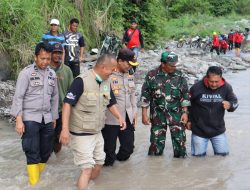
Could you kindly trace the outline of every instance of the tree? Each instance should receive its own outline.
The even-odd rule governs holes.
[[[229,14],[233,11],[235,10],[236,6],[236,0],[209,0],[209,2],[211,5],[210,11],[213,15],[218,16],[223,16]]]

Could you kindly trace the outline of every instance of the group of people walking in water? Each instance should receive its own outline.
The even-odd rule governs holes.
[[[53,18],[50,23],[52,29],[42,37],[42,41],[36,45],[33,64],[27,66],[20,72],[17,80],[16,89],[11,110],[11,114],[16,118],[16,132],[22,136],[22,148],[26,155],[28,176],[31,185],[37,184],[51,154],[60,152],[62,143],[69,146],[73,154],[74,163],[82,170],[77,182],[77,189],[82,190],[87,188],[89,181],[95,179],[99,174],[103,166],[112,166],[116,161],[127,161],[134,151],[134,130],[137,123],[137,103],[135,94],[136,86],[134,74],[129,74],[129,70],[138,67],[137,57],[139,53],[139,48],[144,46],[141,32],[137,27],[136,21],[132,21],[130,29],[125,31],[124,47],[120,49],[117,56],[106,54],[99,56],[93,68],[80,73],[80,64],[84,58],[84,38],[77,30],[79,23],[78,19],[71,19],[67,32],[58,34],[59,20]],[[150,134],[150,143],[148,151],[148,156],[162,156],[164,151],[167,127],[169,128],[173,147],[174,157],[179,158],[185,158],[187,154],[185,130],[192,130],[191,145],[191,155],[196,156],[206,156],[208,141],[212,143],[215,155],[225,156],[229,154],[229,150],[224,119],[225,110],[232,112],[238,107],[238,101],[231,86],[222,76],[222,68],[215,66],[209,67],[204,78],[195,84],[189,89],[186,79],[181,71],[177,70],[178,55],[171,51],[166,51],[161,54],[161,61],[157,67],[147,73],[141,91],[139,106],[142,110],[142,124],[151,125]],[[118,138],[121,145],[116,153],[116,142]]]

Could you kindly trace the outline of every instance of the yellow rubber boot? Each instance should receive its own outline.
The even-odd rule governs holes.
[[[40,163],[38,164],[39,166],[39,172],[41,173],[44,169],[46,165],[45,163]]]
[[[29,164],[31,165],[27,165],[27,169],[29,178],[29,183],[32,185],[34,185],[38,183],[40,174],[39,171],[39,165],[37,164]]]

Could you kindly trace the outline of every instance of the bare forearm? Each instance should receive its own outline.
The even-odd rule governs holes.
[[[148,108],[146,107],[142,107],[142,115],[147,116]]]
[[[67,103],[65,103],[63,104],[62,115],[62,130],[69,130],[69,121],[71,109],[71,105]]]
[[[83,62],[84,57],[84,53],[85,49],[86,48],[82,47],[80,49],[80,58]]]
[[[23,122],[21,114],[20,116],[19,114],[16,118],[16,122],[19,123],[19,122]]]

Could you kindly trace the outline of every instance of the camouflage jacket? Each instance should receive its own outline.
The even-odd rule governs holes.
[[[149,71],[146,76],[145,81],[142,87],[142,90],[140,103],[142,107],[146,107],[150,106],[150,110],[169,112],[180,112],[182,107],[190,106],[188,87],[187,82],[182,72],[177,70],[174,73],[168,74],[166,72],[162,71],[161,67],[156,68],[156,69]]]

